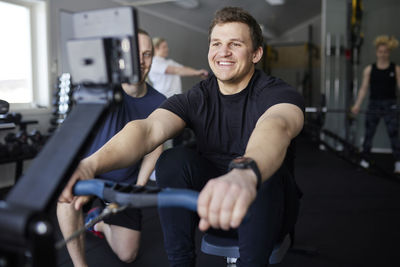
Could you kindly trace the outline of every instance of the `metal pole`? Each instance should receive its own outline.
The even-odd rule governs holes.
[[[313,85],[312,87],[313,81],[313,77],[312,73],[313,71],[312,67],[313,49],[314,48],[313,41],[313,28],[311,24],[308,27],[308,82],[308,89],[307,87],[308,93],[308,100],[311,105],[313,102]]]

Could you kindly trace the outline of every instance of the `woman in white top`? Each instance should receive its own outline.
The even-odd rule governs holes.
[[[208,71],[204,69],[195,69],[190,67],[184,66],[171,59],[167,59],[169,50],[167,41],[163,38],[156,37],[158,38],[153,38],[154,54],[152,66],[149,74],[149,78],[154,88],[166,96],[167,98],[173,95],[182,93],[181,76],[198,76],[204,78],[208,76]]]

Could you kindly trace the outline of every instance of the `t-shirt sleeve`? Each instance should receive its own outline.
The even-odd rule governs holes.
[[[299,107],[304,113],[305,109],[305,104],[303,96],[298,92],[295,88],[279,79],[277,79],[271,87],[267,90],[262,93],[262,98],[266,101],[262,101],[267,104],[262,111],[263,114],[266,110],[274,105],[282,103],[287,103],[295,105]]]
[[[184,93],[186,94],[176,94],[170,97],[166,100],[160,105],[160,108],[165,109],[172,112],[178,116],[182,119],[188,124],[189,124],[189,119],[188,115],[189,113],[187,108],[189,104],[188,96],[188,92]]]

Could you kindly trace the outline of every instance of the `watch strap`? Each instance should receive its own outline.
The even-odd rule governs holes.
[[[228,171],[230,171],[235,168],[240,169],[252,169],[253,171],[256,175],[257,180],[256,189],[258,190],[261,186],[262,181],[262,177],[258,167],[256,163],[253,159],[246,157],[239,157],[237,158],[236,158],[230,162],[228,167]]]

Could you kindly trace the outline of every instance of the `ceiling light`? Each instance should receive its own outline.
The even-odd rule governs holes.
[[[271,5],[281,5],[285,4],[285,0],[266,0],[267,3]]]
[[[132,6],[137,7],[150,5],[168,3],[172,2],[179,6],[183,8],[190,9],[191,9],[195,8],[199,6],[199,0],[112,0],[112,1],[122,5]]]
[[[181,7],[188,9],[190,9],[197,8],[199,5],[199,1],[197,0],[176,0],[175,4],[180,6]]]

